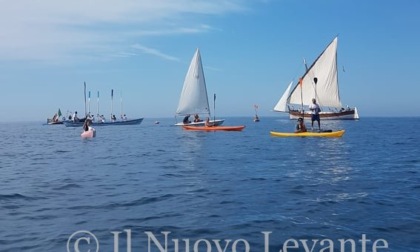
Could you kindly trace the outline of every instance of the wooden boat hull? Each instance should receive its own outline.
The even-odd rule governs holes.
[[[269,133],[273,136],[280,137],[342,137],[345,132],[345,130],[338,130],[340,131],[324,132],[302,132],[298,133],[290,132],[278,132],[272,131]]]
[[[242,131],[245,127],[244,125],[238,126],[185,126],[184,124],[183,128],[186,130],[197,131]]]
[[[326,112],[322,112],[319,114],[321,120],[358,120],[359,116],[356,108],[352,109],[343,110],[335,112],[330,111]],[[291,110],[289,111],[290,119],[297,119],[301,117],[302,117],[302,112],[298,110]],[[303,117],[309,119],[311,118],[311,114],[309,111],[305,111]]]
[[[90,129],[90,130],[82,132],[81,137],[84,138],[92,138],[96,137],[96,130],[93,128]]]
[[[135,119],[122,121],[108,122],[94,122],[90,125],[95,126],[109,126],[128,125],[136,125],[140,124],[143,120],[143,118],[138,118],[140,119]],[[69,121],[65,121],[64,123],[66,127],[81,127],[83,126],[83,122],[77,122]]]

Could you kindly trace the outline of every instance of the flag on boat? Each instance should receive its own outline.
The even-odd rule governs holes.
[[[111,91],[111,98],[113,98],[113,88]]]
[[[58,117],[61,117],[62,114],[60,108],[58,111]]]

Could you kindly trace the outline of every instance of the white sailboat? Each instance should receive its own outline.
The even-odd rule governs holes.
[[[321,107],[320,118],[323,119],[360,119],[356,107],[352,108],[348,107],[344,108],[341,102],[339,92],[337,66],[337,45],[338,39],[336,36],[331,43],[327,47],[318,57],[312,65],[308,68],[303,76],[295,86],[291,89],[293,82],[291,82],[282,96],[274,108],[274,111],[283,112],[288,112],[291,119],[296,119],[300,117],[310,118],[311,116],[308,107],[312,103],[312,99],[315,98]]]
[[[198,126],[205,125],[206,117],[211,118],[210,110],[206,85],[203,68],[200,53],[197,48],[191,62],[187,73],[185,79],[178,106],[176,113],[177,116],[183,116],[185,120],[186,116],[191,116],[186,123],[182,122],[175,124],[179,126],[184,125],[194,125]],[[224,121],[222,118],[217,120],[210,120],[210,123],[214,125],[221,125]],[[201,117],[201,121],[194,122],[194,115],[205,115],[205,117]]]

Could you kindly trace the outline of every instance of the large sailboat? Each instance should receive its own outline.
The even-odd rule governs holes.
[[[312,102],[313,97],[321,107],[320,118],[323,119],[360,119],[356,107],[352,108],[348,107],[344,108],[340,100],[337,67],[337,47],[338,39],[336,36],[332,41],[309,68],[307,68],[302,78],[293,86],[293,80],[288,86],[286,90],[274,108],[274,111],[283,112],[288,112],[291,119],[296,119],[300,117],[311,118],[311,113],[308,107]]]
[[[205,124],[206,117],[212,119],[210,112],[207,90],[204,74],[201,57],[199,49],[196,49],[195,53],[190,64],[188,71],[185,78],[177,110],[176,111],[176,116],[183,116],[184,120],[183,121],[175,124],[179,126],[183,125],[187,125],[204,126]],[[209,121],[213,125],[221,125],[225,120],[212,118],[214,119]],[[198,121],[194,121],[194,115],[205,115]]]

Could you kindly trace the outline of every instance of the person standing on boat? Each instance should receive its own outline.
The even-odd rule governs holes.
[[[316,99],[314,97],[312,100],[312,104],[308,106],[311,112],[311,120],[312,124],[311,125],[313,131],[313,127],[314,121],[317,121],[318,123],[318,129],[321,130],[320,127],[320,117],[319,112],[321,111],[320,106],[316,103]]]
[[[307,130],[303,120],[303,118],[299,118],[297,122],[295,133],[306,132],[307,132]]]
[[[72,117],[73,122],[78,122],[79,120],[79,118],[77,116],[77,111],[75,111]]]

